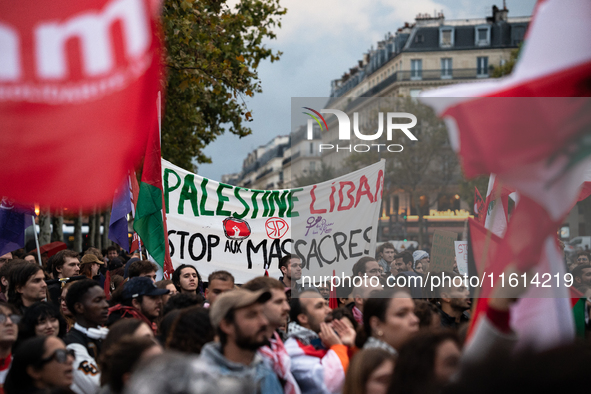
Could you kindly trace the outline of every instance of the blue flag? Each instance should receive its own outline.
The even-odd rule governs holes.
[[[4,196],[0,204],[0,256],[25,246],[25,231],[29,226],[33,224],[32,217],[35,215],[34,208],[30,207],[16,205],[15,203]]]
[[[126,176],[121,185],[115,192],[110,219],[108,238],[119,245],[129,253],[128,225],[127,216],[132,211],[131,200],[131,190],[129,176]]]

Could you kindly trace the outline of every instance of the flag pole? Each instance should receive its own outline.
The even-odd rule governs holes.
[[[43,266],[41,258],[40,247],[39,243],[38,236],[36,229],[35,217],[32,214],[31,217],[32,223],[33,225],[34,235],[37,251],[38,258],[39,264],[42,268]]]

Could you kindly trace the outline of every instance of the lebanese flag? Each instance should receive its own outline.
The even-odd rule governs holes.
[[[136,212],[133,227],[151,256],[163,269],[165,278],[169,277],[174,271],[170,257],[165,212],[162,208],[164,199],[163,192],[161,169],[161,152],[159,128],[154,127],[150,133],[147,142],[141,179],[136,206]],[[160,106],[158,101],[158,111]]]
[[[497,181],[495,174],[491,174],[489,180],[485,204],[484,203],[485,208],[484,221],[485,227],[491,230],[495,234],[502,237],[506,230],[508,221],[508,199],[510,194],[514,192],[514,191]]]
[[[158,26],[160,10],[159,2],[150,0],[96,0],[78,1],[62,0],[46,1],[0,1],[0,123],[2,130],[0,181],[2,193],[21,203],[60,207],[87,208],[109,204],[115,190],[127,172],[140,161],[148,131],[156,127],[156,115],[152,109],[162,78],[161,49]]]
[[[579,197],[591,165],[588,133],[591,123],[591,107],[589,97],[591,90],[591,41],[587,39],[591,18],[591,3],[587,0],[547,0],[538,2],[520,58],[512,74],[506,78],[433,90],[424,93],[422,100],[446,120],[452,146],[459,154],[464,172],[468,178],[484,174],[494,174],[501,184],[519,193],[519,201],[493,258],[493,264],[516,264],[522,272],[535,267],[538,274],[564,277],[565,268],[556,240],[556,231]],[[522,344],[542,349],[570,341],[575,335],[568,288],[563,286],[546,288],[531,286],[525,295],[512,309],[512,327],[517,331]]]

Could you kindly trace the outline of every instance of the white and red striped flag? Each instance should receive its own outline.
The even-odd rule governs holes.
[[[468,178],[480,175],[495,174],[494,180],[510,191],[519,192],[519,200],[492,262],[515,263],[523,271],[535,267],[538,273],[563,276],[565,268],[555,238],[558,227],[579,198],[583,184],[591,179],[587,176],[591,165],[591,109],[589,97],[591,89],[591,42],[588,38],[591,24],[591,0],[545,0],[538,2],[520,57],[511,75],[503,79],[455,86],[425,92],[421,100],[431,106],[447,123],[452,146],[460,156],[464,172]],[[568,291],[564,286],[544,288],[533,285],[513,309],[512,323],[523,342],[541,349],[570,340],[575,336]]]

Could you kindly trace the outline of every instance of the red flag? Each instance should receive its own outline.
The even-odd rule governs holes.
[[[55,206],[89,207],[109,203],[121,180],[139,161],[148,131],[156,128],[156,115],[153,109],[161,79],[160,40],[157,35],[157,2],[146,0],[91,0],[80,2],[57,0],[50,2],[34,0],[25,2],[0,2],[0,121],[2,132],[0,182],[4,194],[21,202]]]
[[[111,281],[110,272],[111,271],[107,270],[105,278],[104,287],[104,291],[107,301],[110,300],[111,295],[110,291]]]
[[[130,252],[133,252],[138,250],[139,248],[139,238],[136,232],[134,232],[130,249]]]
[[[470,273],[470,275],[475,275],[484,279],[475,300],[476,305],[473,309],[467,338],[469,339],[474,329],[482,314],[485,312],[488,305],[488,297],[492,290],[491,282],[489,275],[493,278],[497,278],[499,274],[503,272],[506,267],[506,261],[496,265],[491,264],[499,246],[503,240],[479,223],[472,219],[469,219],[470,233],[472,252],[475,262],[477,273]]]
[[[331,287],[329,299],[329,306],[331,309],[335,309],[338,308],[338,301],[336,291],[336,287],[335,289],[332,285],[332,280],[331,283]],[[333,270],[333,277],[336,275],[335,270]]]

